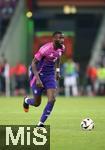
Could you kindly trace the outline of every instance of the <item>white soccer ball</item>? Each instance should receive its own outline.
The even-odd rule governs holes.
[[[89,130],[87,131],[94,129],[94,124],[93,120],[89,118],[84,118],[86,119],[83,119],[80,125],[83,130]]]

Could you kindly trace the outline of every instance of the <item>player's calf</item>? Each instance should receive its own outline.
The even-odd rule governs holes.
[[[50,99],[52,100],[48,101],[45,107],[42,115],[40,120],[39,125],[42,124],[40,125],[44,125],[45,122],[50,115],[52,111],[55,101],[55,99]]]
[[[28,98],[27,95],[24,99],[23,106],[25,112],[28,112],[29,110],[29,105],[37,107],[41,104],[41,97]]]

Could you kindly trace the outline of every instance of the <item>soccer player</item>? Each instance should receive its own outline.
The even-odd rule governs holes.
[[[29,104],[30,105],[37,107],[41,104],[41,97],[43,90],[46,90],[47,94],[48,101],[45,107],[39,122],[36,126],[43,127],[45,122],[50,114],[53,108],[55,101],[56,92],[57,86],[56,79],[57,81],[60,77],[60,58],[63,53],[65,49],[64,42],[64,34],[61,33],[63,32],[54,32],[52,38],[52,42],[50,42],[42,46],[35,55],[32,61],[32,63],[29,70],[30,86],[32,90],[33,94],[33,98],[25,97],[24,100],[23,107],[25,112],[28,112],[29,108]]]

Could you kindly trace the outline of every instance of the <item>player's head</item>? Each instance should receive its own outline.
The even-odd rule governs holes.
[[[64,45],[64,34],[62,32],[58,31],[57,31],[53,33],[53,40],[54,44],[56,47],[57,48],[61,48],[62,46],[63,43]]]

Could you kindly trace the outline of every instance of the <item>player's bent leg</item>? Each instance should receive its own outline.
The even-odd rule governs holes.
[[[25,97],[24,99],[23,106],[25,112],[28,112],[29,110],[29,105],[37,107],[41,104],[41,96],[36,96],[38,95],[34,96],[34,98]]]
[[[55,101],[56,89],[48,89],[47,92],[48,101],[45,107],[42,115],[39,123],[38,122],[38,126],[43,126],[45,121],[46,121],[49,116],[50,115],[54,105]]]
[[[43,90],[43,88],[39,88],[35,86],[37,85],[33,84],[33,86],[31,87],[33,94],[33,98],[26,97],[24,98],[23,107],[25,112],[28,112],[29,110],[29,105],[37,107],[41,104],[41,97]]]

